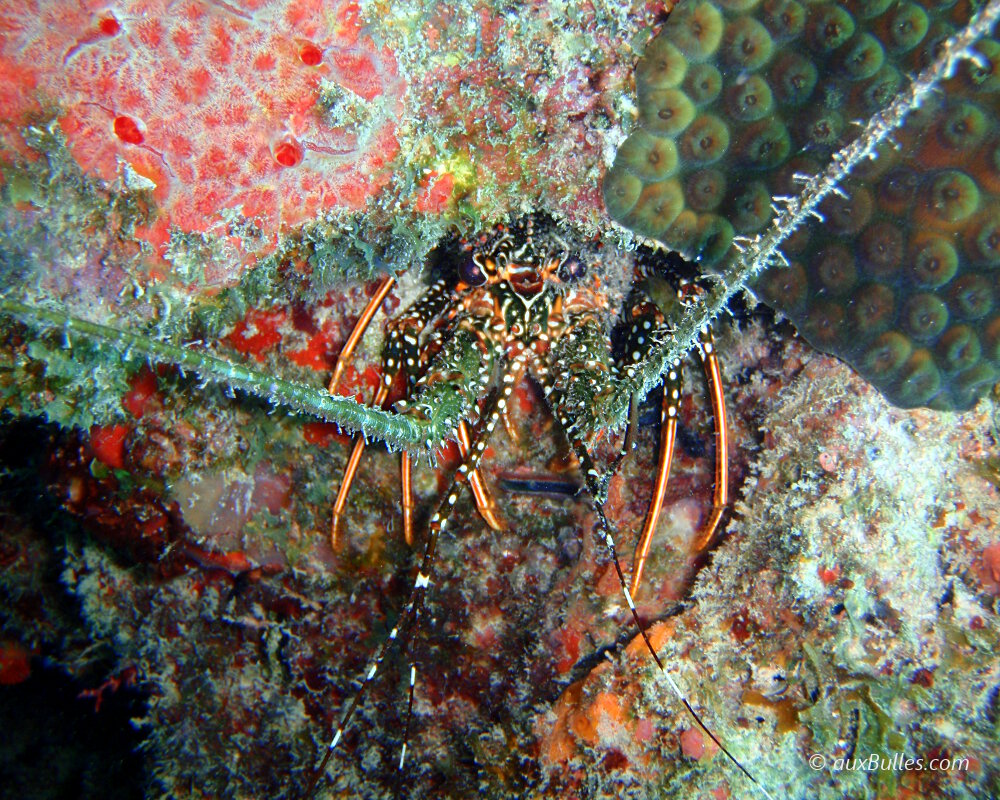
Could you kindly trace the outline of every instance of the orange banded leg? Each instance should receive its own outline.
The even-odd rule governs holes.
[[[397,321],[390,324],[383,355],[383,376],[372,402],[372,406],[381,407],[385,404],[390,388],[401,370],[408,374],[408,386],[412,388],[419,365],[418,337],[429,321],[438,315],[448,300],[448,291],[444,281],[438,281]],[[384,279],[362,313],[338,358],[327,390],[333,392],[353,352],[382,302],[396,281],[391,276]],[[355,438],[342,483],[333,507],[330,531],[331,545],[336,551],[341,517],[365,447],[364,437]],[[412,544],[413,497],[409,456],[404,452],[401,458],[402,503],[404,522],[404,536],[408,544]]]
[[[480,515],[491,529],[497,531],[503,530],[503,525],[497,516],[495,503],[489,491],[483,482],[478,468],[469,471],[468,480],[475,503]],[[471,446],[471,439],[468,426],[465,420],[461,420],[457,431],[459,450],[463,461],[468,458]],[[500,415],[506,420],[505,415]]]
[[[330,533],[331,546],[336,553],[341,517],[366,444],[365,439],[362,435],[357,435],[354,440],[352,450],[345,468],[342,482],[332,509]],[[371,405],[379,407],[385,402],[391,381],[382,380]]]
[[[716,437],[716,455],[713,505],[708,518],[692,544],[695,553],[705,551],[713,542],[729,502],[728,483],[728,423],[720,367],[711,332],[707,330],[701,334],[701,350],[713,409]],[[630,589],[633,594],[637,592],[654,531],[659,517],[668,480],[676,435],[678,407],[680,401],[681,375],[679,362],[675,362],[665,381],[659,462],[653,496],[636,551]]]
[[[713,543],[723,516],[729,504],[728,480],[728,460],[729,448],[727,414],[720,367],[715,348],[714,338],[710,330],[705,329],[701,336],[701,351],[712,403],[716,436],[716,460],[713,505],[711,513],[694,544],[695,553],[703,551]]]
[[[379,285],[363,311],[340,353],[328,385],[328,393],[334,394],[353,353],[376,312],[395,283],[394,276],[386,276]],[[351,453],[345,468],[343,481],[334,504],[331,517],[330,539],[332,548],[336,551],[340,520],[352,484],[365,447],[364,437],[358,436],[354,441]],[[380,385],[372,404],[380,407],[388,393],[388,387],[383,380]]]
[[[339,355],[328,386],[328,393],[334,394],[345,368],[374,315],[395,283],[395,278],[387,275],[380,284],[366,306]]]
[[[413,547],[413,529],[414,501],[412,483],[412,464],[409,454],[405,450],[401,454],[401,487],[403,518],[404,539],[407,545]]]
[[[630,586],[630,590],[633,595],[637,593],[653,536],[662,508],[669,477],[676,437],[678,415],[682,381],[680,361],[675,361],[664,382],[664,391],[661,414],[661,431],[657,474],[650,505],[635,553]]]

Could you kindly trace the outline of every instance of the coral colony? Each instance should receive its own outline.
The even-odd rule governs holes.
[[[795,176],[815,175],[862,121],[880,113],[912,74],[927,66],[935,48],[969,9],[962,3],[926,4],[887,2],[808,6],[793,2],[756,3],[684,3],[647,49],[635,72],[640,123],[622,145],[604,184],[609,213],[621,223],[709,266],[723,259],[734,236],[756,236],[772,221],[772,202],[799,194]],[[998,82],[992,70],[1000,51],[991,39],[979,45],[980,60],[963,64],[919,109],[875,160],[858,168],[820,209],[821,218],[801,227],[783,247],[790,268],[770,271],[759,288],[762,299],[787,314],[812,345],[843,358],[902,407],[968,408],[996,382],[1000,365],[1000,319],[994,271],[1000,261],[1000,218],[996,217],[1000,151],[995,134]]]
[[[0,712],[16,743],[2,747],[2,780],[22,797],[102,796],[124,785],[122,752],[138,748],[130,790],[149,797],[669,797],[966,798],[999,796],[1000,464],[997,384],[1000,368],[1000,2],[724,0],[669,3],[322,2],[318,1],[57,3],[0,3],[0,504]],[[117,754],[70,733],[96,722],[123,730]],[[674,452],[658,518],[648,514],[666,441]],[[330,382],[334,366],[366,305],[375,315]],[[708,394],[687,362],[697,353],[710,369]],[[648,539],[640,583],[632,548]],[[409,452],[408,491],[400,488],[400,453]],[[52,680],[70,700],[44,699]],[[490,329],[493,296],[505,322]],[[515,293],[536,298],[521,315]]]

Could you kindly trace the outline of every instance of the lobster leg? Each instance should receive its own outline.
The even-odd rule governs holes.
[[[469,474],[469,483],[478,512],[491,529],[497,531],[503,530],[503,524],[497,515],[495,502],[484,483],[478,469],[473,469]],[[459,424],[457,435],[460,454],[464,461],[468,456],[471,448],[471,437],[468,425],[464,419]],[[505,413],[502,417],[506,422],[507,417]]]
[[[413,520],[415,507],[412,483],[412,462],[408,452],[404,451],[400,455],[400,485],[403,520],[404,540],[407,545],[412,547],[414,542],[413,531]]]
[[[374,315],[395,283],[395,278],[391,276],[386,276],[379,285],[360,316],[338,357],[328,387],[328,393],[334,394],[347,364]]]
[[[339,528],[344,508],[366,444],[363,436],[359,435],[353,439],[352,450],[345,468],[341,484],[331,512],[330,539],[332,549],[336,552],[338,548]],[[387,371],[380,383],[372,402],[373,406],[383,407],[396,373],[389,374]],[[391,363],[387,359],[386,366]],[[404,499],[404,510],[406,504]]]
[[[378,309],[395,283],[394,276],[386,276],[379,285],[360,316],[339,355],[328,385],[328,392],[334,395],[345,368]],[[359,436],[355,438],[345,470],[343,480],[332,510],[330,534],[332,548],[336,551],[340,519],[365,446],[364,438]],[[380,406],[384,403],[392,378],[381,382],[371,405]]]
[[[344,470],[343,479],[333,506],[331,514],[330,535],[331,547],[336,553],[338,546],[340,523],[343,512],[365,445],[364,437],[359,435],[353,441],[352,450]]]
[[[664,381],[657,471],[649,507],[634,555],[630,589],[634,596],[638,591],[653,537],[665,497],[675,446],[682,381],[681,364],[679,360],[674,362]],[[629,371],[648,354],[654,342],[666,333],[662,309],[647,298],[632,309],[633,322],[626,343],[624,370]],[[629,442],[636,426],[633,419],[630,424],[624,453],[630,450]],[[637,398],[633,396],[632,409],[637,405]]]
[[[372,401],[373,406],[384,407],[390,388],[400,371],[408,373],[408,388],[412,385],[419,369],[418,340],[421,332],[433,318],[440,314],[448,299],[449,293],[444,282],[438,281],[401,318],[390,325],[383,353],[383,375]],[[395,282],[394,278],[388,277],[381,283],[360,317],[339,356],[328,389],[334,391],[348,361],[382,301]],[[331,514],[330,537],[332,549],[337,550],[342,515],[365,447],[364,437],[359,436],[354,439],[351,451]],[[408,544],[412,544],[412,521],[413,503],[409,456],[404,452],[401,457],[401,479],[403,499],[404,536]]]
[[[661,512],[668,482],[676,438],[678,411],[681,388],[681,366],[678,360],[668,373],[664,383],[664,392],[661,410],[661,421],[660,440],[657,471],[651,501],[640,537],[636,547],[630,586],[632,594],[637,594],[655,528]]]
[[[475,504],[480,515],[492,530],[503,530],[503,524],[497,512],[495,503],[477,468],[470,472],[468,479]],[[403,490],[404,530],[408,544],[412,544],[412,526],[413,508],[410,472],[409,456],[403,452]],[[455,433],[460,455],[463,460],[468,456],[471,438],[469,426],[465,419],[459,419]],[[445,378],[450,371],[438,360],[429,366],[423,378],[424,382],[448,382]],[[490,349],[488,337],[483,328],[484,322],[480,319],[470,322],[469,329],[477,338],[480,346]],[[451,340],[455,332],[438,329],[432,334],[436,344]],[[404,407],[406,402],[401,402],[400,407]]]
[[[373,406],[383,407],[387,399],[389,390],[400,372],[405,371],[407,375],[407,397],[411,394],[418,377],[426,362],[420,355],[419,341],[421,334],[431,321],[440,315],[450,299],[450,291],[444,281],[438,281],[398,320],[390,324],[383,354],[383,376],[372,402]],[[391,276],[382,282],[363,312],[340,354],[328,388],[333,392],[350,357],[371,321],[377,309],[395,281]],[[364,437],[355,438],[331,515],[330,537],[333,550],[338,548],[339,530],[344,510],[365,446]],[[413,532],[414,502],[412,484],[412,463],[408,453],[402,452],[400,459],[400,475],[404,539],[408,545],[413,546]],[[493,504],[477,471],[470,480],[474,488],[477,505],[486,522],[497,530],[500,524],[492,510]]]
[[[716,454],[713,505],[708,518],[693,542],[693,552],[702,552],[712,544],[729,503],[728,484],[728,426],[721,374],[713,336],[709,328],[700,335],[700,348],[711,398],[716,436]],[[658,466],[651,502],[636,549],[630,587],[632,593],[637,593],[655,529],[662,509],[675,445],[682,379],[681,363],[677,361],[672,366],[664,380],[664,393],[661,411],[661,428]],[[661,304],[665,304],[665,291],[658,280],[647,279],[647,288],[660,298],[657,303],[643,302],[633,313],[633,324],[627,346],[627,363],[633,364],[645,357],[653,341],[666,332]],[[682,296],[681,303],[691,301]]]
[[[716,437],[716,456],[713,506],[708,519],[695,541],[694,548],[696,553],[706,550],[713,542],[729,503],[728,479],[728,465],[729,445],[727,415],[720,367],[715,348],[714,338],[710,329],[706,329],[700,336],[701,346],[700,350],[703,361],[712,403]]]

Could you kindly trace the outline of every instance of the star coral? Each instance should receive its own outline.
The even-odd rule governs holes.
[[[877,113],[904,84],[904,76],[925,66],[941,39],[970,16],[975,4],[819,3],[770,0],[745,4],[694,2],[679,7],[648,46],[636,73],[640,125],[623,144],[603,185],[608,212],[626,227],[712,267],[731,255],[734,238],[755,236],[767,226],[781,197],[797,195],[802,178],[818,171],[834,151],[856,137],[859,123]],[[997,181],[998,95],[994,74],[1000,43],[989,37],[977,44],[978,62],[965,64],[920,108],[872,164],[862,165],[818,211],[826,221],[804,224],[783,247],[790,268],[769,270],[758,286],[760,298],[789,315],[812,344],[845,359],[898,405],[968,408],[1000,377],[998,268],[1000,264],[1000,185]]]

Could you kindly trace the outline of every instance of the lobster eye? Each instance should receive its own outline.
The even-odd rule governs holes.
[[[480,286],[486,282],[486,277],[474,257],[470,257],[462,261],[458,270],[460,279],[465,283],[471,286]]]
[[[570,256],[561,266],[559,270],[559,276],[563,281],[571,283],[579,280],[586,276],[587,270],[586,265],[582,260],[575,256]]]

